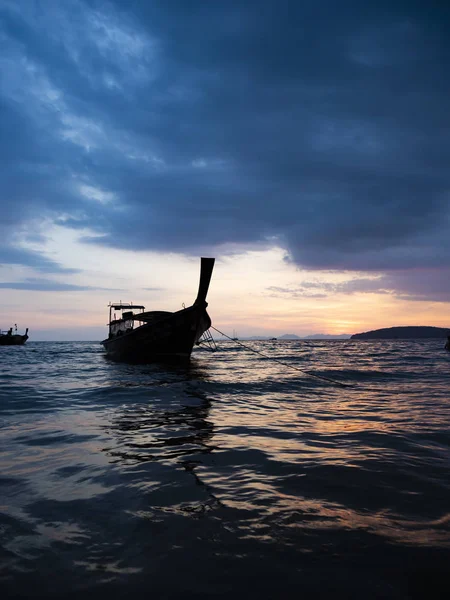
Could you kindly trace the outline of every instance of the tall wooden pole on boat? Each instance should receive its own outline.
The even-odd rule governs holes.
[[[201,268],[199,285],[198,294],[194,304],[196,305],[205,303],[214,266],[215,258],[207,258],[201,257]]]

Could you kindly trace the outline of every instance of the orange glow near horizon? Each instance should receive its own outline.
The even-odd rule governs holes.
[[[342,284],[357,277],[374,278],[372,274],[336,273],[300,270],[286,261],[283,249],[273,248],[268,250],[251,251],[217,258],[208,296],[209,310],[214,326],[230,336],[235,329],[240,337],[256,335],[276,336],[291,333],[303,336],[317,333],[332,334],[351,334],[384,327],[413,325],[448,326],[448,303],[410,301],[385,293],[326,293],[314,298],[297,293],[304,281],[326,286]],[[95,338],[100,338],[106,330],[108,302],[121,300],[144,304],[148,310],[179,310],[184,302],[188,306],[196,297],[199,275],[199,259],[175,255],[162,255],[146,252],[119,251],[80,243],[75,233],[55,227],[46,251],[64,266],[81,270],[75,275],[40,276],[42,280],[51,280],[87,288],[74,291],[42,291],[2,289],[3,318],[0,324],[3,330],[17,322],[20,328],[28,327],[36,332],[35,339],[39,339],[39,331],[46,330],[48,338],[53,330],[61,334],[66,329],[92,328]],[[37,280],[38,274],[18,268],[15,272],[17,282],[32,277]],[[2,268],[2,280],[12,281],[11,269]]]

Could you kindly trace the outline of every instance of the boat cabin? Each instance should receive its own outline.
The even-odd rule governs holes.
[[[141,305],[135,305],[131,303],[109,303],[109,339],[129,333],[139,326],[154,323],[172,314],[171,312],[163,311],[153,311],[145,312],[145,306]],[[114,311],[121,311],[118,317]],[[135,313],[134,311],[141,311]]]
[[[5,335],[12,336],[13,334],[13,327],[10,327],[9,330],[1,331],[0,329],[0,335]],[[17,329],[18,331],[17,325],[16,323],[15,326],[14,335],[17,335]],[[28,332],[28,329],[27,330]]]
[[[139,315],[134,314],[133,310],[141,311],[141,315],[144,311],[145,307],[141,305],[134,305],[131,303],[109,303],[109,338],[115,337],[119,335],[122,335],[134,329],[134,319]],[[119,315],[117,316],[115,311],[120,311]]]

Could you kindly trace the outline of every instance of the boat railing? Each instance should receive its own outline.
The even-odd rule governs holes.
[[[197,345],[202,345],[202,344],[208,348],[210,350],[214,352],[217,351],[217,347],[214,339],[209,329],[204,332],[200,338],[197,343]]]

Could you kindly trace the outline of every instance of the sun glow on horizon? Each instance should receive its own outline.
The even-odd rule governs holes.
[[[344,291],[359,277],[369,281],[376,279],[373,274],[301,270],[286,259],[286,251],[276,247],[221,256],[217,256],[207,300],[214,326],[230,335],[235,329],[241,337],[256,335],[275,336],[291,333],[301,336],[321,333],[334,335],[355,333],[383,327],[407,325],[425,325],[446,326],[448,303],[410,301],[387,293]],[[40,274],[24,267],[1,269],[2,280],[12,281],[42,281],[64,285],[71,284],[75,289],[52,291],[3,289],[3,328],[16,321],[36,332],[30,339],[39,339],[39,331],[45,331],[46,340],[54,330],[57,339],[63,338],[65,328],[72,340],[78,328],[84,332],[90,329],[100,338],[106,330],[107,304],[111,301],[142,303],[149,310],[177,310],[192,303],[196,297],[200,265],[199,257],[112,249],[81,241],[88,232],[76,232],[61,226],[53,226],[40,249],[50,258],[59,262],[64,268],[78,270],[73,273]],[[27,244],[35,249],[37,244]]]

